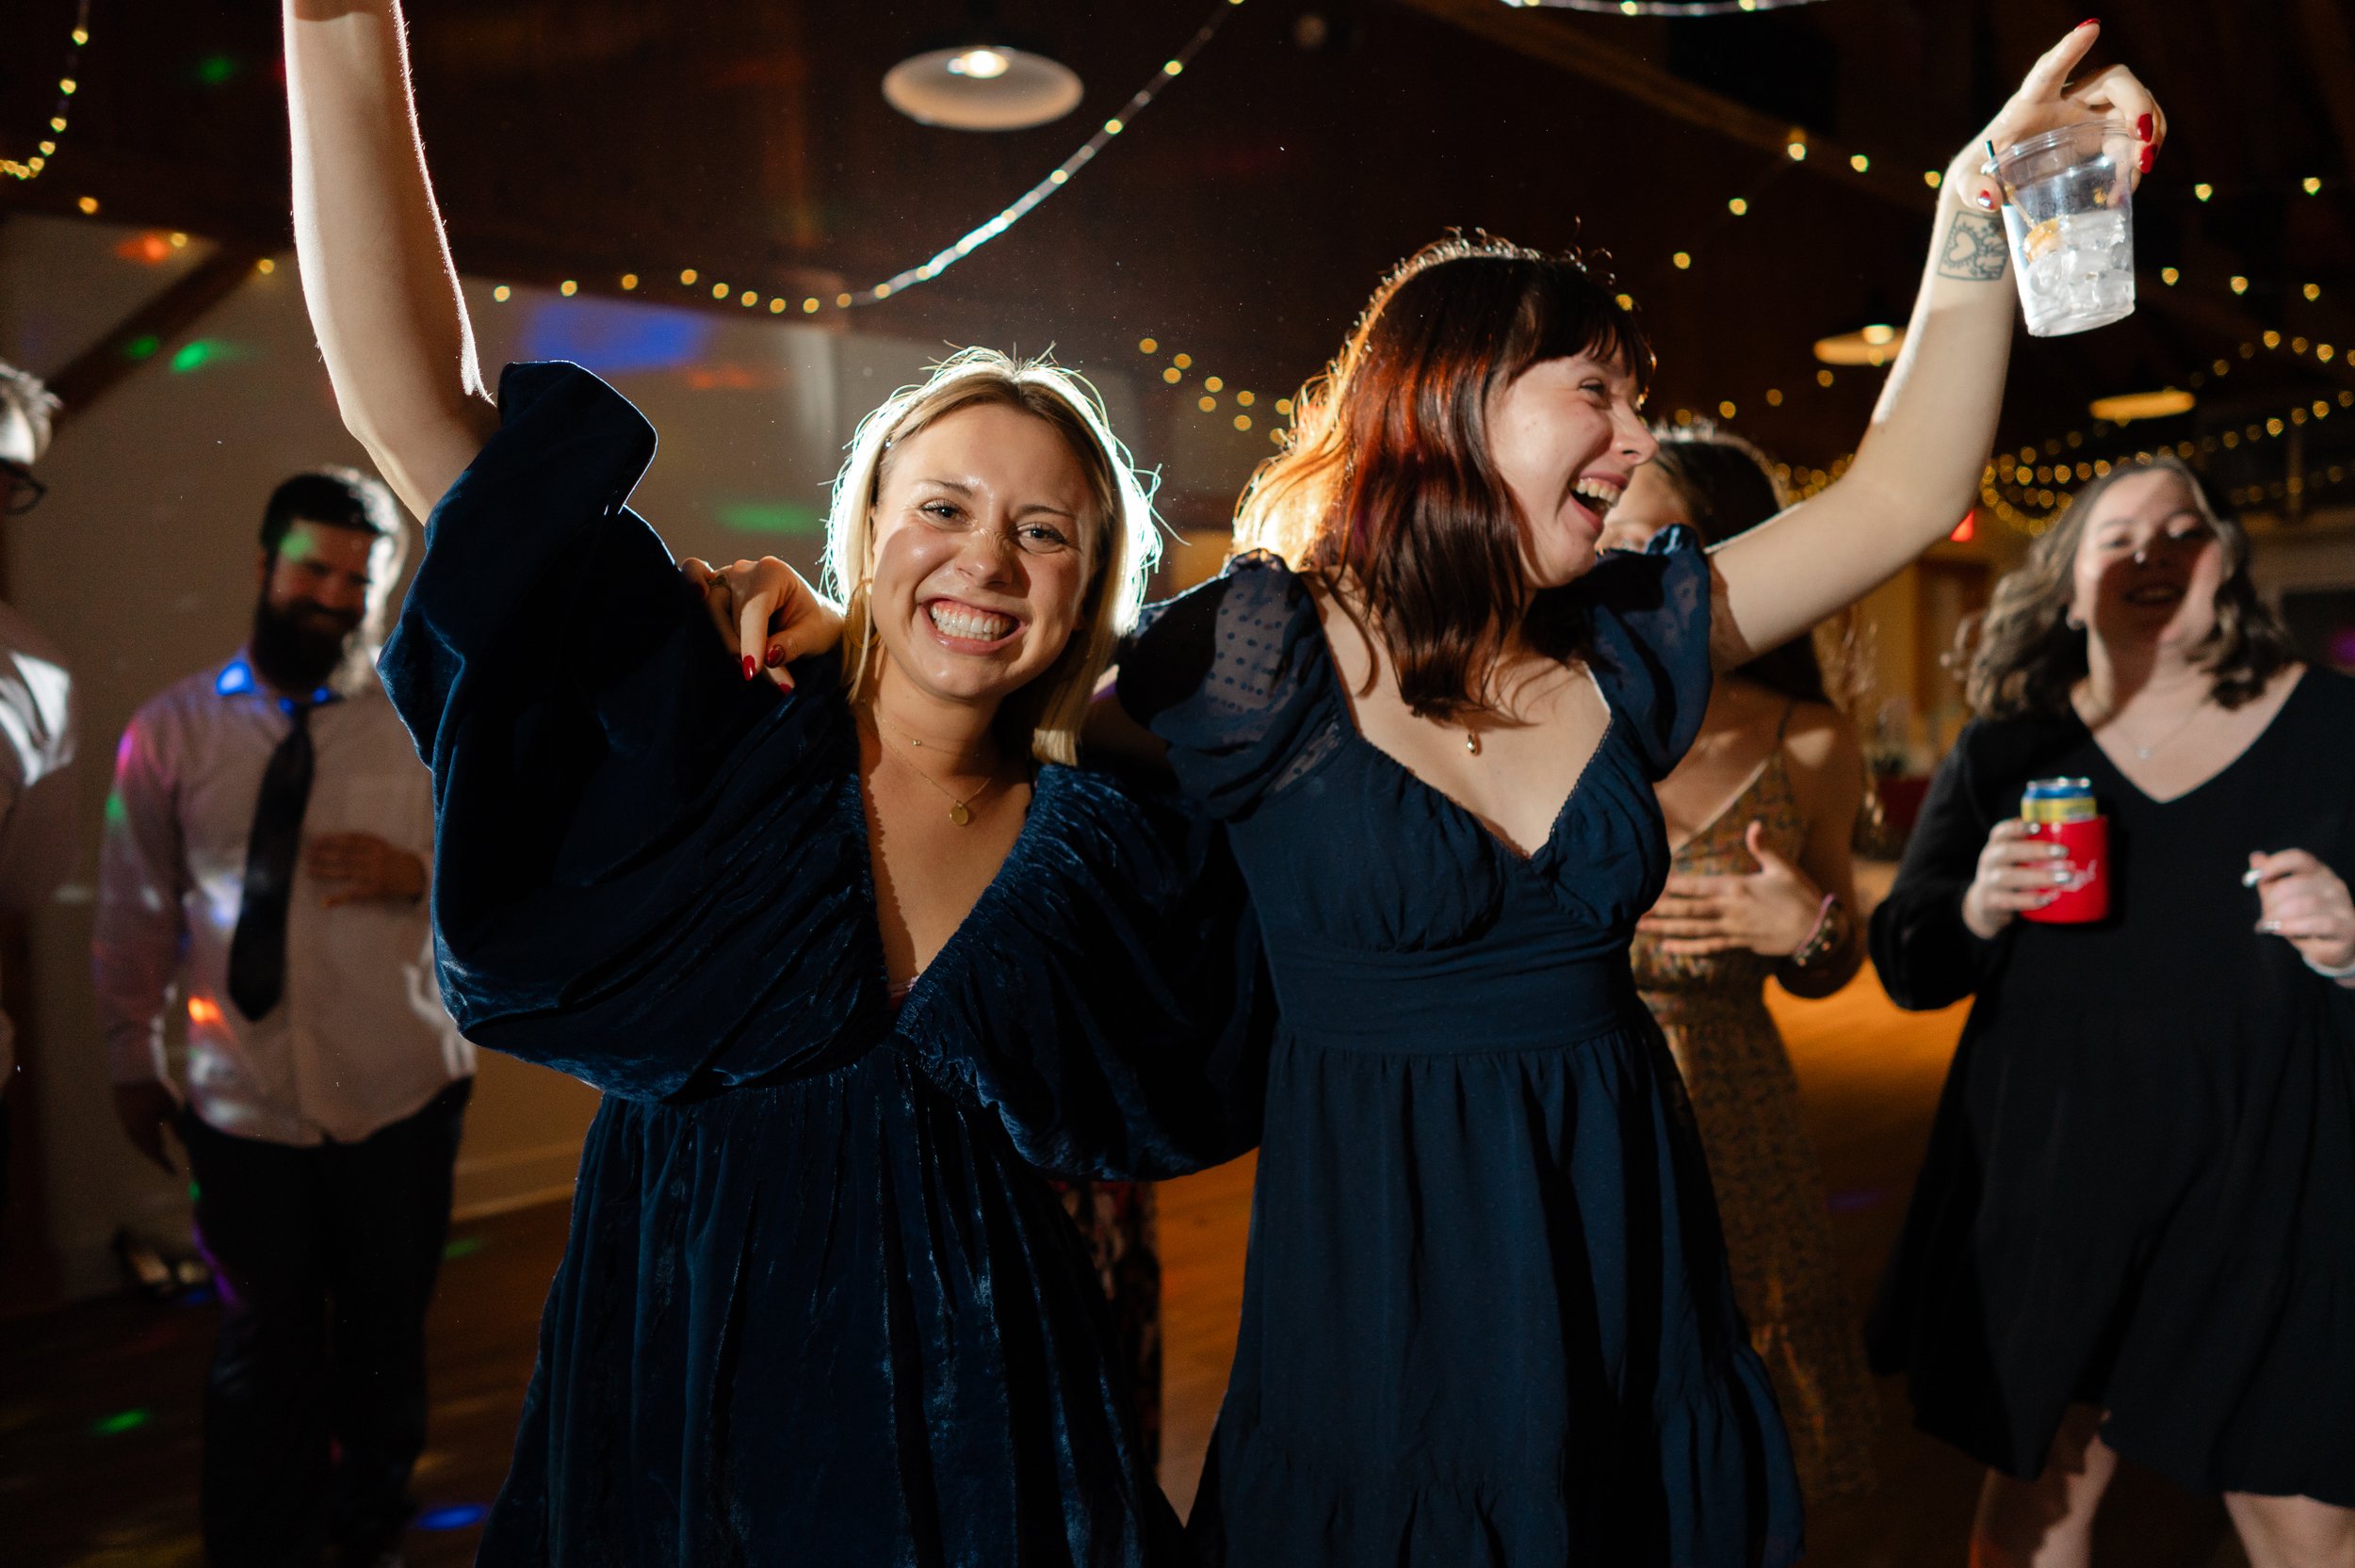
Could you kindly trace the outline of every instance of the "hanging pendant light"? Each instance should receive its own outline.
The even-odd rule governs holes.
[[[892,106],[921,123],[963,130],[1005,131],[1031,128],[1059,119],[1080,105],[1083,89],[1077,73],[1029,40],[1018,39],[995,24],[990,4],[976,0],[968,24],[954,37],[939,40],[901,61],[884,77],[883,93]]]

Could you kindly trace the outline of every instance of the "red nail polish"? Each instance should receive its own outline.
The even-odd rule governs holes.
[[[745,679],[749,681],[755,675],[757,667],[753,657],[748,655],[743,656],[742,661],[743,674]]]
[[[764,658],[767,667],[771,669],[780,668],[786,661],[785,651],[781,645],[770,645],[765,651]]]
[[[2152,138],[2154,132],[2154,120],[2152,115],[2145,112],[2136,119],[2136,133],[2139,139],[2148,143]]]
[[[2087,19],[2078,24],[2079,29],[2087,27],[2099,25],[2101,20],[2097,17]]]
[[[1994,197],[1989,192],[1982,190],[1977,194],[1975,199],[1978,205],[1984,209],[1990,211],[1994,211],[1998,204]]]
[[[2146,145],[2140,149],[2138,156],[2138,169],[2140,173],[2147,174],[2152,171],[2155,158],[2154,148]]]

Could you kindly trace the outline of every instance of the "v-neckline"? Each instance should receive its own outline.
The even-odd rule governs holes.
[[[1064,771],[1060,764],[1041,763],[1031,778],[1031,793],[1023,822],[999,865],[965,914],[931,958],[908,978],[905,989],[897,994],[896,1016],[904,1020],[915,1010],[918,997],[926,993],[928,980],[964,942],[981,913],[998,899],[1012,869],[1027,850],[1041,819],[1039,805],[1048,789],[1061,787],[1059,775]],[[855,715],[852,715],[852,765],[849,781],[855,816],[862,890],[867,909],[867,925],[874,940],[872,970],[888,998],[896,989],[888,969],[887,948],[881,929],[880,887],[876,873],[872,830],[868,816],[863,779],[860,773]]]
[[[2301,666],[2291,687],[2264,726],[2233,755],[2217,769],[2175,795],[2163,798],[2151,795],[2118,761],[2071,703],[2069,711],[2103,765],[2143,802],[2158,809],[2178,805],[2205,791],[2240,768],[2273,735],[2292,704],[2300,699],[2311,667]]]
[[[1755,766],[1740,787],[1683,839],[1670,846],[1670,855],[1674,858],[1713,832],[1762,784],[1768,770],[1783,752],[1782,743],[1778,738],[1773,749]]]
[[[1369,752],[1409,783],[1461,816],[1519,866],[1532,866],[1553,850],[1561,836],[1563,827],[1587,779],[1618,728],[1621,717],[1587,661],[1580,661],[1579,670],[1593,687],[1607,718],[1603,728],[1571,781],[1563,800],[1549,822],[1542,841],[1525,853],[1479,813],[1420,774],[1411,766],[1372,740],[1359,727],[1340,671],[1339,660],[1320,612],[1316,631],[1324,645],[1325,678],[1348,740]]]

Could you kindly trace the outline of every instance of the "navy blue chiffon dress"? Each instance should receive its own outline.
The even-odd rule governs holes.
[[[1178,1527],[1142,1453],[1102,1297],[1071,1223],[1040,1172],[1136,1179],[1190,1171],[1244,1145],[1257,1088],[1217,1092],[1218,1025],[1247,1015],[1253,946],[1214,834],[1094,773],[1045,768],[1018,842],[972,913],[895,1010],[878,933],[853,720],[831,656],[797,666],[798,697],[743,678],[656,533],[625,507],[655,445],[647,423],[604,382],[570,365],[513,365],[501,381],[503,427],[435,509],[425,558],[382,670],[432,771],[439,822],[433,909],[446,998],[471,1039],[579,1076],[606,1091],[580,1162],[568,1246],[549,1296],[511,1471],[483,1534],[480,1564],[1140,1565],[1173,1561]]]
[[[1307,586],[1276,559],[1258,555],[1163,607],[1121,661],[1123,705],[1164,738],[1184,792],[1228,827],[1265,944],[1280,1019],[1269,1066],[1240,1345],[1189,1532],[1212,1562],[1249,1567],[1722,1568],[1791,1562],[1800,1547],[1799,1494],[1766,1374],[1748,1345],[1734,1305],[1704,1161],[1672,1058],[1630,977],[1632,927],[1659,893],[1670,860],[1653,788],[1693,738],[1710,689],[1708,565],[1681,530],[1653,554],[1612,556],[1543,609],[1577,621],[1612,719],[1559,814],[1547,843],[1527,859],[1357,733]]]

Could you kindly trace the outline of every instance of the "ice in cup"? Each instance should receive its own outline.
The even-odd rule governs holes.
[[[2041,134],[1996,154],[1994,173],[2005,190],[2004,217],[2029,333],[2038,336],[2067,335],[2104,325],[2130,315],[2136,303],[2130,170],[2136,149],[2122,129],[2096,121]]]

